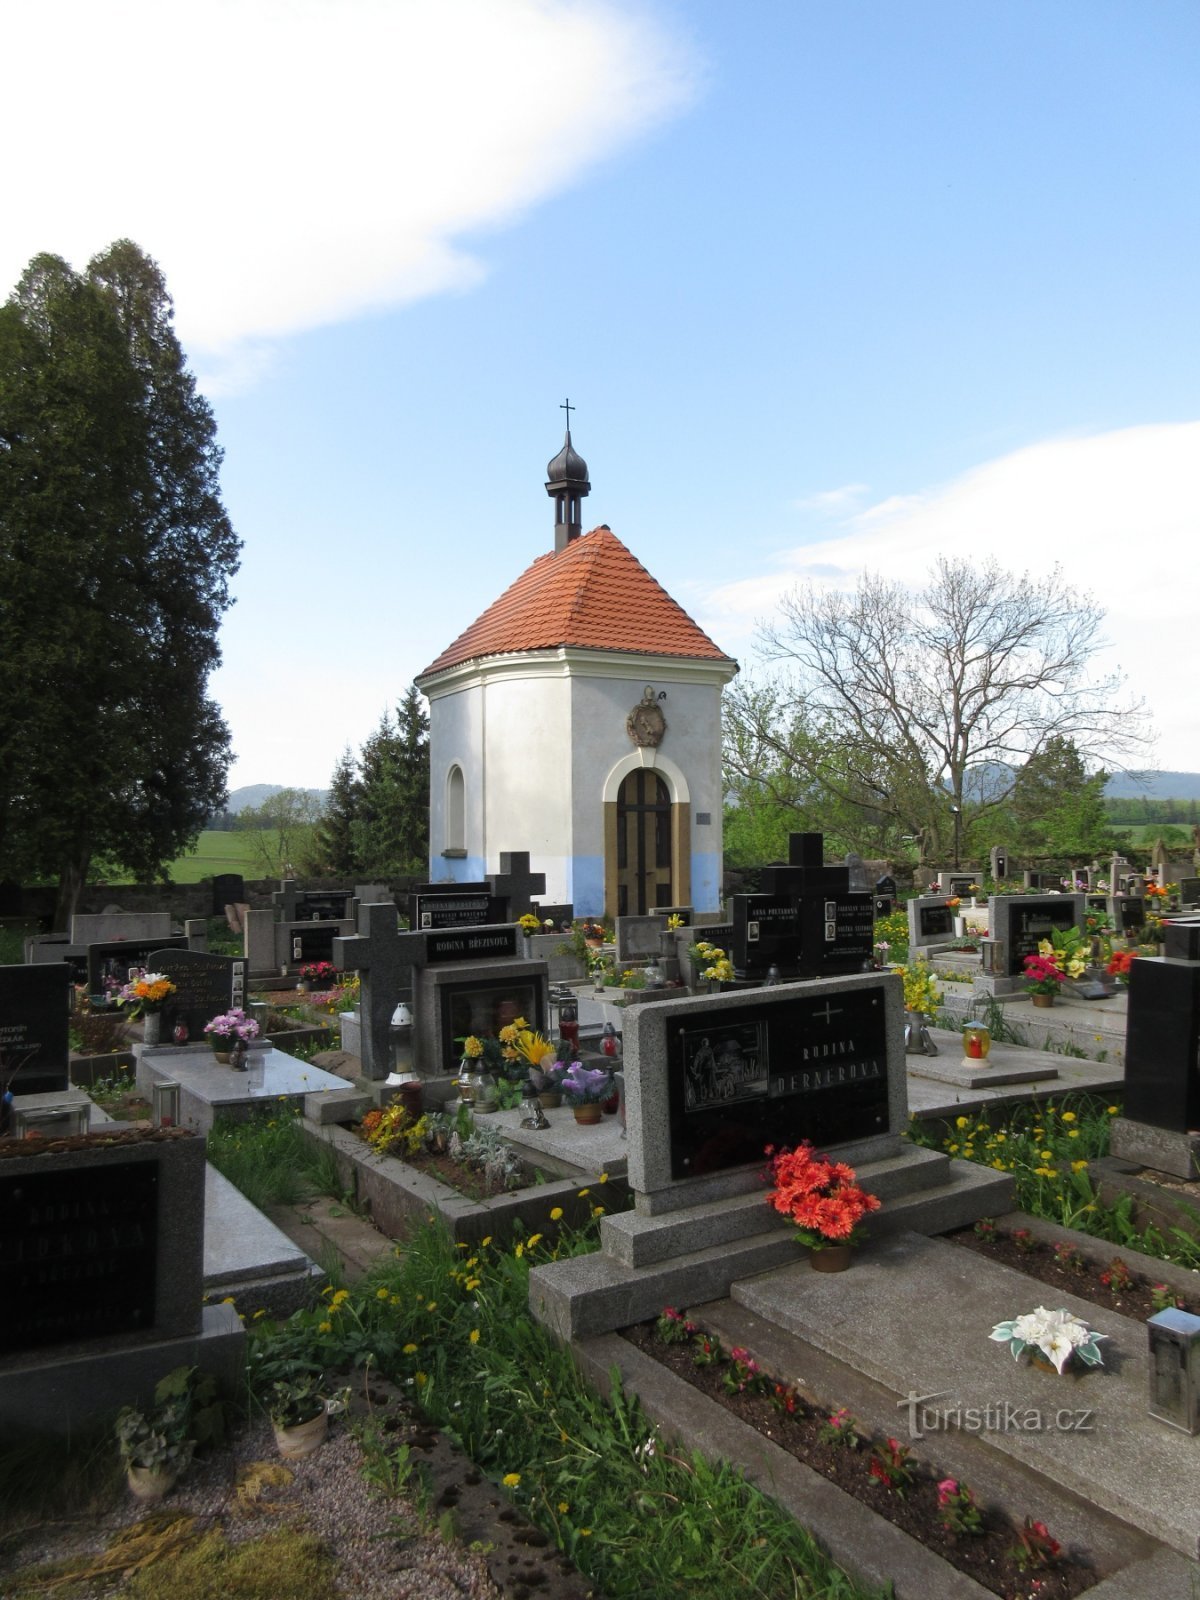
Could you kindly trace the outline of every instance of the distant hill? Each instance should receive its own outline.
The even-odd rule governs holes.
[[[254,784],[240,787],[230,793],[226,809],[233,814],[237,814],[246,809],[261,806],[269,797],[278,793],[285,787],[296,787],[276,784]],[[301,789],[300,792],[316,796],[323,804],[329,791],[321,789]]]
[[[1200,799],[1200,772],[1157,771],[1141,775],[1120,774],[1113,777],[1105,787],[1105,798]]]

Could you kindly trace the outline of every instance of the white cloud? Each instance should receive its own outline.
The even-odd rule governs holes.
[[[177,326],[189,354],[220,357],[233,381],[246,381],[269,352],[263,341],[479,281],[486,265],[454,240],[510,221],[688,101],[698,70],[689,49],[633,10],[588,0],[112,0],[64,0],[9,9],[4,28],[8,73],[0,125],[11,159],[6,167],[0,284],[13,284],[32,254],[48,249],[80,265],[118,236],[131,236],[161,263],[176,302]]]
[[[730,653],[748,655],[757,622],[772,616],[783,593],[806,580],[849,588],[865,569],[911,583],[919,582],[940,553],[979,560],[993,555],[1006,570],[1041,574],[1058,564],[1078,590],[1090,593],[1106,612],[1104,631],[1111,645],[1097,660],[1097,670],[1125,669],[1132,690],[1146,699],[1158,730],[1157,760],[1165,767],[1200,771],[1200,703],[1189,666],[1196,619],[1196,554],[1200,532],[1200,422],[1142,426],[1093,435],[1047,440],[971,469],[953,481],[915,495],[894,496],[833,523],[825,534],[783,554],[777,571],[715,587],[696,611],[697,619]]]

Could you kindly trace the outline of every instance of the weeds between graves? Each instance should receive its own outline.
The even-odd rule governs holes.
[[[250,1377],[278,1359],[281,1344],[299,1361],[312,1362],[327,1373],[365,1368],[388,1377],[506,1491],[514,1504],[613,1600],[687,1592],[695,1600],[722,1600],[732,1591],[766,1596],[804,1594],[815,1600],[850,1600],[864,1592],[828,1561],[803,1529],[729,1467],[662,1449],[638,1405],[615,1385],[607,1401],[587,1387],[568,1352],[528,1316],[528,1276],[531,1266],[595,1249],[594,1229],[564,1230],[561,1209],[547,1232],[522,1235],[503,1251],[489,1239],[474,1247],[454,1246],[441,1227],[425,1225],[357,1287],[328,1292],[317,1310],[297,1312],[286,1324],[250,1323]],[[599,1184],[580,1195],[595,1200]]]
[[[1016,1106],[1002,1122],[967,1114],[945,1123],[910,1122],[909,1136],[914,1143],[1015,1175],[1014,1208],[1105,1241],[1192,1268],[1200,1267],[1200,1236],[1193,1230],[1175,1227],[1164,1233],[1156,1227],[1138,1228],[1133,1219],[1135,1201],[1129,1193],[1105,1201],[1091,1177],[1091,1163],[1109,1153],[1111,1120],[1121,1108],[1085,1094],[1066,1095],[1058,1102],[1030,1102]]]
[[[333,1151],[326,1146],[312,1143],[304,1134],[300,1112],[286,1101],[243,1122],[218,1117],[208,1137],[207,1159],[257,1207],[292,1204],[320,1193],[345,1201]]]

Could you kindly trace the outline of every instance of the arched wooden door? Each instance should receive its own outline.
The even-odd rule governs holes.
[[[629,773],[621,783],[616,810],[617,915],[645,914],[654,907],[672,905],[674,884],[672,853],[672,808],[669,792],[663,780],[651,770],[641,769]]]

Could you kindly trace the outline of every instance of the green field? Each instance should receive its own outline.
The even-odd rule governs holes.
[[[277,843],[273,830],[250,830],[227,832],[205,830],[201,833],[194,853],[176,859],[169,869],[172,881],[183,884],[197,882],[220,873],[239,873],[250,880],[271,876],[264,869],[261,852],[256,848],[256,841],[263,836],[271,846]]]

